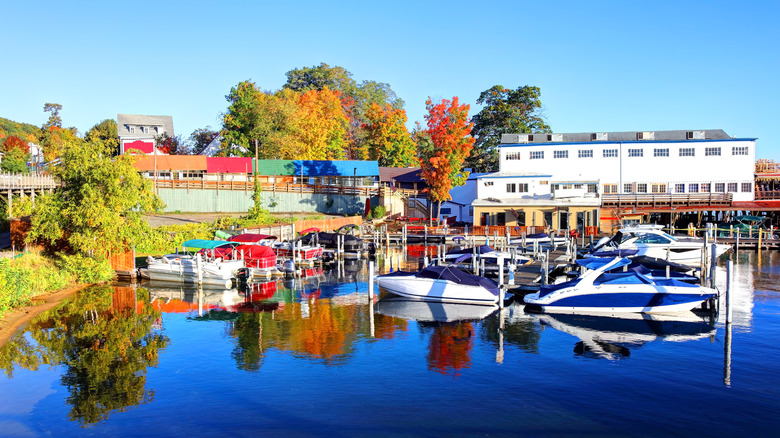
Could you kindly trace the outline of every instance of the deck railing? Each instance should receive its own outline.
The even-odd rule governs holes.
[[[275,183],[259,182],[262,191],[271,191],[285,193],[333,194],[356,196],[378,196],[381,188],[375,187],[317,185],[293,183]],[[241,191],[250,192],[254,190],[254,181],[218,181],[198,179],[159,179],[155,180],[157,189],[189,189],[227,191]]]
[[[701,194],[636,194],[632,195],[624,194],[603,194],[601,198],[601,208],[650,207],[667,207],[671,206],[680,207],[713,206],[717,205],[730,206],[732,202],[732,193],[705,193]]]
[[[51,175],[40,173],[27,173],[23,174],[7,173],[0,173],[0,190],[21,190],[44,189],[52,189],[58,186],[57,182],[55,180]]]

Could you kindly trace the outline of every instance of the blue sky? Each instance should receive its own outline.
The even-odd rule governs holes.
[[[40,125],[48,118],[42,107],[47,101],[62,104],[63,125],[77,127],[82,134],[95,124],[118,113],[172,115],[176,133],[185,135],[208,125],[218,130],[230,87],[249,78],[264,89],[277,90],[285,83],[287,70],[324,63],[345,67],[358,82],[365,80],[385,82],[405,101],[410,123],[424,120],[425,100],[457,97],[475,113],[478,94],[496,84],[511,88],[527,85],[540,86],[545,118],[555,132],[651,131],[678,129],[723,129],[732,137],[758,137],[758,157],[780,161],[780,130],[776,129],[780,96],[776,82],[780,68],[780,1],[682,1],[489,1],[481,2],[251,1],[139,1],[127,3],[103,2],[4,2],[0,44],[4,67],[0,69],[0,117]]]

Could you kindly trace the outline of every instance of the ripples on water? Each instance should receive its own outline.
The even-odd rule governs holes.
[[[0,428],[3,436],[150,435],[449,436],[453,435],[622,436],[732,436],[743,432],[769,437],[780,424],[773,412],[780,407],[780,386],[775,381],[780,352],[776,345],[780,329],[780,259],[777,253],[741,253],[735,268],[733,322],[727,329],[723,315],[598,316],[528,314],[518,303],[504,309],[423,303],[384,298],[377,303],[367,300],[367,270],[355,264],[301,280],[261,283],[248,290],[195,290],[167,285],[97,286],[81,292],[61,306],[36,318],[24,331],[0,350]],[[718,282],[725,285],[725,270],[718,271]]]

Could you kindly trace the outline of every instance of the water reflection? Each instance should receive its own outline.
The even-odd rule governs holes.
[[[630,357],[631,351],[657,340],[676,342],[682,342],[714,336],[715,332],[714,322],[707,316],[696,315],[692,311],[665,315],[657,314],[624,314],[604,316],[596,315],[564,314],[546,314],[534,315],[540,324],[577,337],[581,340],[575,344],[574,353],[578,356],[616,360]]]
[[[62,365],[66,368],[60,379],[69,394],[66,402],[72,407],[67,417],[84,425],[105,420],[113,413],[122,412],[134,406],[151,402],[156,391],[146,388],[146,368],[158,365],[159,353],[170,342],[159,330],[160,310],[153,308],[144,293],[128,287],[95,286],[80,291],[71,299],[59,306],[36,317],[23,332],[7,343],[0,351],[0,367],[12,378],[15,367],[36,371],[40,365]]]

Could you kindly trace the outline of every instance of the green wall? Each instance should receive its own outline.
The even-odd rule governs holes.
[[[253,206],[252,192],[236,191],[226,191],[186,189],[159,189],[158,194],[166,205],[165,212],[246,212]],[[272,212],[315,212],[331,214],[363,214],[367,196],[358,196],[314,194],[284,193],[262,192],[262,206]],[[378,197],[372,197],[371,206],[378,205]]]

